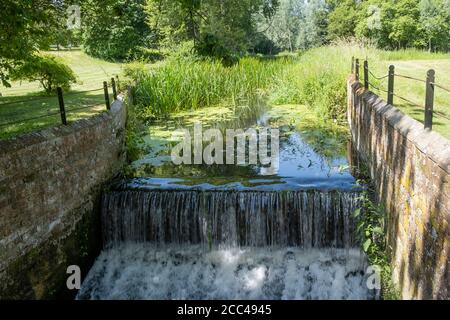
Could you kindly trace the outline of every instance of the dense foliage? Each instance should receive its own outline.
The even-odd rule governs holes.
[[[83,42],[84,50],[91,55],[97,57],[110,60],[117,60],[132,59],[138,57],[141,51],[150,44],[150,30],[145,22],[145,18],[143,7],[144,0],[126,1],[128,0],[87,0],[82,3],[82,24]]]
[[[36,51],[48,48],[50,44],[61,46],[82,45],[85,51],[93,56],[110,60],[133,60],[139,58],[154,61],[171,54],[175,47],[186,41],[194,43],[194,49],[199,55],[220,58],[228,65],[236,62],[238,58],[248,53],[274,54],[283,50],[291,51],[316,47],[344,38],[355,38],[373,43],[384,49],[396,49],[413,47],[433,51],[448,51],[450,44],[450,0],[241,0],[101,0],[88,0],[81,2],[81,30],[68,30],[66,24],[68,16],[67,7],[77,2],[71,0],[49,1],[28,1],[6,0],[1,3],[2,18],[0,22],[0,79],[4,85],[8,85],[8,73],[13,67],[30,58]]]
[[[360,39],[369,39],[381,48],[388,49],[397,49],[411,47],[426,48],[432,51],[448,51],[450,40],[450,1],[445,0],[311,0],[307,2],[300,0],[281,0],[280,9],[277,13],[267,32],[276,45],[283,49],[297,49],[315,47],[340,38],[354,37]]]
[[[44,89],[47,94],[52,93],[57,87],[61,87],[66,90],[70,89],[70,85],[76,82],[76,76],[70,67],[55,56],[45,55],[37,55],[22,64],[10,73],[12,80],[19,80],[38,81]]]
[[[450,40],[450,0],[444,0],[275,0],[242,1],[230,0],[217,1],[179,0],[174,1],[164,0],[147,0],[145,5],[148,23],[154,34],[157,47],[166,47],[184,40],[193,40],[199,53],[210,56],[227,57],[250,52],[271,54],[284,50],[306,49],[323,45],[342,38],[355,38],[369,41],[384,49],[396,49],[413,47],[433,51],[448,51]]]
[[[278,0],[224,0],[220,1],[212,0],[201,1],[197,0],[146,0],[146,7],[149,26],[154,32],[159,45],[165,47],[169,46],[180,41],[193,40],[198,54],[222,58],[232,62],[234,56],[243,54],[255,47],[261,39],[261,35],[257,31],[257,20],[269,21],[278,8]]]
[[[1,17],[0,22],[0,81],[5,86],[11,86],[8,80],[10,71],[19,65],[25,60],[30,59],[36,52],[39,49],[47,48],[51,42],[51,31],[56,26],[55,15],[56,7],[48,1],[42,0],[38,0],[34,1],[30,0],[19,1],[13,0],[2,0],[0,6]]]

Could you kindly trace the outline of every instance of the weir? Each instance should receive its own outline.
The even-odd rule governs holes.
[[[149,242],[157,244],[200,244],[206,246],[292,246],[304,248],[351,248],[357,245],[354,238],[354,221],[352,214],[358,205],[358,193],[346,191],[320,191],[316,190],[294,191],[245,191],[155,190],[112,191],[103,196],[102,207],[102,217],[104,242],[106,246],[113,246],[123,242]]]
[[[288,122],[296,108],[279,106],[263,117],[268,125],[272,117],[278,120],[272,124],[281,128],[279,162],[270,173],[265,166],[231,166],[174,165],[170,160],[170,142],[155,131],[143,140],[154,150],[131,164],[133,179],[117,180],[102,196],[101,220],[104,249],[87,276],[78,295],[77,299],[371,299],[374,293],[367,288],[365,271],[367,266],[365,255],[359,250],[355,235],[356,223],[353,213],[360,205],[361,188],[351,174],[345,155],[327,151],[307,143],[298,129],[283,123],[282,118]]]

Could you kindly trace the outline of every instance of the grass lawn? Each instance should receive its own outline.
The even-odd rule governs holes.
[[[435,82],[442,86],[450,89],[450,55],[446,59],[444,55],[442,59],[406,60],[397,60],[385,61],[379,66],[375,66],[375,75],[380,76],[387,74],[389,65],[394,65],[396,74],[412,77],[425,80],[428,69],[434,69],[436,74]],[[423,123],[424,119],[425,91],[425,83],[399,77],[395,77],[394,90],[397,95],[407,99],[410,103],[394,96],[394,104],[406,114]],[[433,129],[448,139],[450,139],[450,92],[435,87],[435,98],[433,124]],[[387,78],[379,83],[382,89],[387,90]],[[371,89],[386,100],[386,93]]]
[[[10,137],[17,134],[36,130],[55,125],[60,123],[59,106],[56,96],[46,97],[43,93],[37,82],[12,82],[12,88],[0,88],[1,95],[0,102],[0,139]],[[106,110],[103,91],[103,81],[110,81],[111,77],[121,74],[121,64],[108,62],[89,57],[80,50],[72,51],[48,52],[60,57],[73,69],[78,78],[78,83],[72,86],[71,92],[65,95],[66,112],[68,121],[74,121]],[[12,124],[8,123],[24,120],[22,119],[31,119],[31,120]],[[27,100],[27,102],[13,103],[21,100]],[[112,102],[112,90],[110,89],[110,99]],[[48,114],[55,114],[51,116],[44,117]]]

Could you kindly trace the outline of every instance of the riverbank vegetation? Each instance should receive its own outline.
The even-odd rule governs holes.
[[[383,300],[396,300],[400,299],[401,295],[398,289],[393,282],[392,277],[392,270],[391,266],[387,240],[387,213],[382,205],[377,204],[375,191],[373,189],[369,179],[367,179],[367,172],[363,172],[363,178],[358,182],[366,187],[361,194],[360,199],[361,207],[354,212],[353,216],[357,222],[357,227],[356,234],[361,244],[361,248],[367,255],[369,265],[372,267],[374,272],[377,272],[380,278],[380,295]],[[366,170],[361,166],[360,171]]]
[[[221,104],[233,105],[250,104],[258,97],[264,97],[269,104],[295,104],[306,105],[324,120],[346,124],[346,81],[351,70],[351,57],[367,57],[374,74],[385,75],[390,63],[397,65],[399,72],[420,78],[426,74],[426,68],[435,66],[438,71],[440,80],[445,83],[450,67],[450,54],[425,53],[414,50],[404,50],[395,55],[360,42],[350,41],[338,41],[330,45],[299,52],[268,57],[254,55],[243,58],[237,63],[231,66],[225,66],[219,61],[192,54],[192,50],[187,50],[190,54],[176,55],[172,58],[151,68],[135,63],[124,68],[136,87],[135,91],[138,113],[145,119],[163,116],[173,112]],[[450,136],[449,129],[444,120],[450,113],[446,92],[437,91],[435,108],[436,112],[435,130],[446,136]],[[396,93],[420,105],[424,99],[424,88],[417,88],[421,84],[397,79]],[[414,117],[419,121],[423,121],[423,113],[410,103],[395,99],[396,104],[406,113]],[[386,89],[387,82],[371,78],[374,85]],[[386,60],[387,58],[394,59],[412,58],[417,56],[417,60]],[[407,68],[408,64],[422,66],[417,68]],[[383,91],[373,90],[385,99]]]
[[[78,10],[69,10],[75,2],[67,0],[43,5],[30,5],[24,2],[8,1],[4,8],[9,18],[0,23],[1,33],[7,40],[0,50],[0,75],[3,86],[12,88],[2,89],[1,104],[6,96],[30,95],[31,90],[36,90],[38,85],[11,81],[12,71],[34,59],[52,46],[58,50],[80,46],[84,52],[94,57],[101,73],[101,82],[110,79],[109,66],[132,62],[125,74],[136,80],[136,72],[140,72],[135,91],[139,109],[137,113],[146,119],[165,116],[169,113],[221,104],[242,105],[263,96],[271,104],[303,104],[313,109],[323,119],[335,122],[345,122],[345,82],[350,70],[351,57],[368,58],[371,70],[378,75],[386,75],[388,64],[398,64],[401,72],[422,79],[428,68],[436,68],[437,82],[445,85],[449,80],[450,59],[449,46],[450,5],[448,0],[355,1],[349,0],[261,0],[255,1],[137,0],[133,1],[113,0],[102,1],[94,0],[83,1]],[[420,121],[424,121],[420,107],[424,100],[423,84],[398,80],[396,84],[395,92],[414,103],[396,99],[395,103],[405,112]],[[450,137],[446,122],[449,116],[448,95],[436,89],[436,122],[434,128],[446,137]],[[68,51],[66,56],[71,62],[62,62],[75,73],[81,83],[72,85],[73,91],[87,83],[82,74],[85,62],[75,59],[81,53]],[[23,129],[6,131],[14,132],[40,127],[19,125]],[[77,18],[81,18],[79,26],[67,27],[69,22],[77,22]],[[32,101],[28,110],[31,117],[38,108],[32,108]],[[386,84],[374,80],[375,85],[385,89]],[[8,25],[16,25],[13,33]],[[42,20],[47,27],[42,29]],[[66,51],[55,51],[60,55]],[[20,11],[21,15],[11,14]]]

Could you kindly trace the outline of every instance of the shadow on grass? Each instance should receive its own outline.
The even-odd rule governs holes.
[[[448,139],[450,139],[450,128],[448,120],[450,118],[443,111],[434,109],[433,116],[433,130],[439,133]],[[424,124],[424,108],[420,108],[416,105],[405,103],[396,104],[397,108],[398,107],[405,113],[420,123]]]
[[[61,124],[60,110],[57,96],[48,96],[42,95],[38,96],[25,95],[17,97],[0,98],[0,139],[9,138],[21,133],[26,133]],[[67,121],[74,121],[97,114],[106,110],[105,99],[102,89],[97,91],[85,92],[74,91],[64,95],[64,101],[66,112]],[[109,101],[113,101],[112,95]]]

